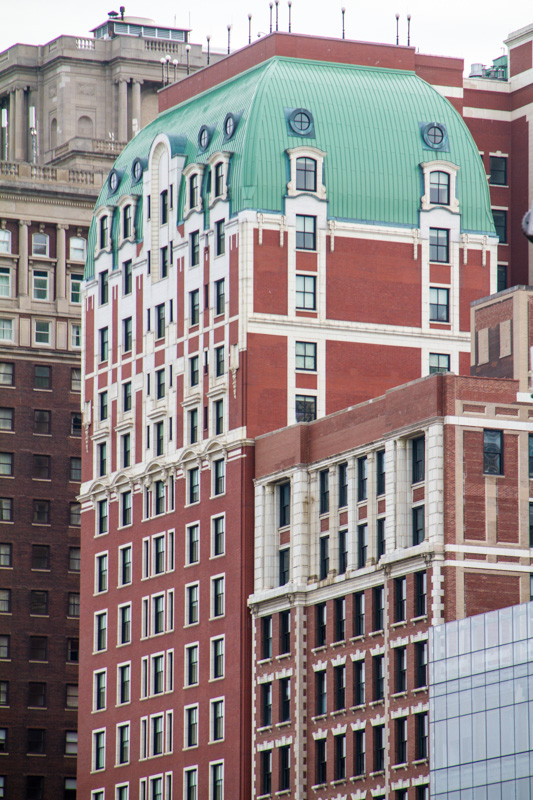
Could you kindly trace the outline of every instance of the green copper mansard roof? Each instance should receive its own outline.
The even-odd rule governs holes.
[[[122,195],[142,193],[142,180],[134,185],[130,167],[136,158],[147,159],[153,139],[162,131],[172,138],[172,151],[186,154],[186,163],[205,163],[214,152],[225,150],[232,153],[229,181],[230,209],[232,216],[245,209],[283,213],[289,173],[285,149],[308,145],[325,152],[325,180],[329,218],[398,226],[418,227],[422,185],[420,163],[442,159],[458,165],[457,194],[461,206],[461,230],[495,235],[487,182],[477,147],[461,116],[434,88],[412,72],[281,57],[275,57],[162,113],[130,142],[116,161],[115,169],[123,172],[118,190],[112,195],[106,181],[96,206],[116,204]],[[313,114],[314,126],[313,136],[296,136],[287,122],[289,112],[302,107]],[[442,151],[430,149],[421,136],[421,124],[439,122],[446,131],[448,148]],[[233,137],[224,142],[223,122],[227,114],[241,115]],[[203,124],[214,130],[207,150],[199,153],[198,134]],[[183,191],[176,219],[182,219]],[[87,275],[93,274],[88,261]]]

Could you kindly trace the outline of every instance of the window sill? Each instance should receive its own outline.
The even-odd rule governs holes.
[[[407,622],[406,620],[402,620],[391,624],[391,629],[405,628],[407,626]]]
[[[354,643],[364,641],[364,634],[363,634],[353,637],[352,637],[349,639],[350,643]]]
[[[381,630],[371,631],[369,634],[370,637],[375,637],[382,636],[383,634],[383,629],[379,629]]]
[[[326,720],[327,718],[327,714],[322,714],[318,715],[311,717],[311,720],[313,723]]]
[[[378,771],[370,772],[369,774],[371,778],[374,778],[379,776],[383,776],[385,773],[385,771],[383,770],[376,770]]]
[[[423,693],[427,693],[428,689],[427,685],[422,687],[417,687],[412,690],[413,692],[413,694]]]
[[[341,778],[343,779],[337,779],[330,782],[330,785],[333,787],[341,786],[345,786],[347,782],[346,778]]]
[[[407,691],[405,690],[400,692],[394,693],[391,696],[391,698],[398,699],[407,697]]]
[[[346,641],[344,638],[343,640],[339,640],[335,642],[331,643],[330,648],[335,649],[346,646]]]
[[[428,619],[427,615],[422,615],[424,616],[420,616],[413,618],[411,618],[411,622],[416,624],[419,623],[427,623]]]
[[[280,661],[285,660],[290,658],[291,654],[289,651],[288,653],[286,653],[280,654],[275,657],[275,660],[279,662]]]
[[[362,705],[358,705],[350,707],[350,712],[360,712],[364,711],[365,707],[365,704],[360,704]]]
[[[275,793],[275,796],[278,797],[285,796],[289,796],[291,792],[291,790],[289,789],[284,789]]]
[[[319,791],[321,791],[327,789],[327,783],[320,783],[322,784],[317,784],[312,786],[311,789],[316,792]]]
[[[312,654],[315,655],[319,653],[325,652],[327,649],[327,645],[322,645],[311,649]]]
[[[353,776],[350,778],[350,782],[354,783],[366,780],[366,774],[363,773],[363,774],[355,776]]]
[[[276,724],[275,727],[278,729],[286,728],[291,726],[291,720],[286,720]]]
[[[262,726],[257,728],[256,731],[258,734],[271,733],[273,729],[272,725],[267,725],[269,726]]]
[[[422,759],[417,759],[413,761],[412,760],[412,765],[415,766],[419,766],[428,765],[428,759],[427,757]]]
[[[341,716],[346,716],[346,708],[342,708],[344,709],[338,709],[331,712],[330,711],[330,715],[333,719],[334,718]]]
[[[408,768],[408,763],[406,762],[402,762],[404,763],[393,765],[390,766],[393,771],[397,771]]]
[[[267,665],[272,663],[272,657],[267,658],[261,659],[256,662],[257,664],[257,666],[262,666]]]
[[[374,700],[369,703],[370,708],[374,708],[380,705],[384,705],[384,700],[383,698],[379,698],[381,699]]]

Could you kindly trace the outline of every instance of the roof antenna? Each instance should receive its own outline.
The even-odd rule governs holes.
[[[251,44],[251,30],[252,14],[250,13],[248,14],[249,30],[249,39],[248,43]]]
[[[399,20],[400,16],[397,12],[395,16],[396,20],[396,44],[398,47],[399,43]]]
[[[407,22],[408,26],[407,31],[407,45],[409,48],[410,44],[410,28],[411,16],[409,13],[407,16]]]
[[[275,20],[275,29],[277,33],[278,31],[278,18],[279,4],[279,0],[275,0],[275,9],[276,13]]]
[[[228,47],[227,51],[229,55],[230,53],[230,35],[232,26],[231,24],[227,26],[228,38]]]
[[[124,20],[125,8],[124,6],[120,6],[120,10],[121,20]]]
[[[291,30],[291,14],[292,0],[288,0],[288,31],[290,34]]]
[[[269,3],[270,13],[270,31],[268,32],[272,33],[272,22],[273,6],[273,2],[271,2]]]
[[[342,39],[345,39],[345,11],[346,11],[345,7],[343,7],[341,8],[342,18]]]

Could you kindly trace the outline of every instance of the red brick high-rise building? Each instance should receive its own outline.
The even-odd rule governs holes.
[[[470,303],[495,291],[503,252],[495,234],[485,166],[506,203],[511,190],[501,179],[508,150],[486,142],[486,162],[455,106],[463,97],[461,61],[416,55],[413,49],[275,34],[161,93],[162,114],[133,140],[118,159],[100,195],[89,237],[84,314],[84,459],[82,479],[82,572],[81,715],[89,722],[80,733],[79,788],[91,800],[243,799],[278,792],[297,798],[339,795],[342,776],[316,784],[305,763],[310,756],[294,731],[308,712],[301,670],[307,657],[299,615],[315,588],[322,602],[336,599],[318,583],[337,585],[332,564],[341,554],[346,567],[383,584],[379,548],[413,548],[405,578],[406,603],[415,602],[411,571],[424,572],[426,512],[442,516],[442,437],[432,420],[445,406],[431,391],[424,418],[415,388],[385,396],[399,397],[395,420],[407,429],[397,438],[417,441],[414,457],[403,448],[403,468],[411,457],[420,471],[410,498],[405,474],[400,537],[393,518],[367,545],[361,566],[353,473],[345,474],[350,517],[333,522],[331,568],[317,572],[326,517],[307,531],[317,493],[292,483],[294,467],[316,471],[312,451],[293,451],[290,436],[305,438],[307,428],[292,428],[276,460],[264,442],[255,438],[296,422],[309,422],[433,372],[470,370]],[[376,411],[384,404],[365,405],[373,435],[363,440],[338,430],[331,449],[326,436],[323,457],[387,438]],[[258,667],[259,627],[276,644]],[[427,785],[427,772],[417,766],[408,788]],[[276,684],[276,712],[266,689],[258,694],[255,682]],[[409,634],[423,644],[426,623],[418,618]],[[252,592],[255,616],[273,620],[253,626],[246,604]],[[472,104],[486,105],[485,89],[473,87]],[[254,478],[269,497],[261,506],[254,498]],[[370,657],[384,656],[385,641],[377,637]],[[456,379],[436,377],[428,382],[440,390]],[[308,430],[329,431],[330,419],[314,423]],[[513,405],[515,385],[497,401]],[[259,704],[271,718],[259,726]],[[375,507],[370,525],[387,509]],[[371,787],[378,793],[382,769]],[[252,746],[271,757],[252,756]],[[440,599],[430,613],[442,615]],[[347,533],[340,547],[340,525]]]

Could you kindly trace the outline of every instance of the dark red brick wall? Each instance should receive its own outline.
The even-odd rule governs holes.
[[[287,314],[288,291],[287,286],[287,237],[284,235],[284,245],[280,248],[280,237],[279,232],[266,230],[262,231],[262,244],[259,244],[259,231],[254,229],[254,312],[272,314]]]
[[[520,602],[520,575],[505,575],[477,570],[473,572],[467,572],[464,576],[465,615],[469,616],[514,605]]]
[[[528,41],[511,49],[509,54],[510,60],[510,75],[511,77],[532,68],[533,63],[532,58],[532,42]]]

